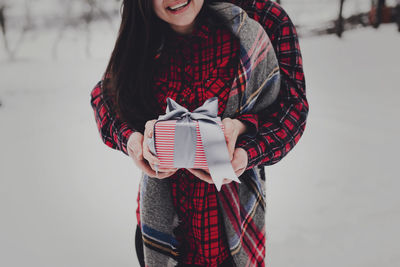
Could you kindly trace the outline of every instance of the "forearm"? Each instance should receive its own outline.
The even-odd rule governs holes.
[[[306,87],[302,62],[302,58],[296,30],[290,19],[284,10],[274,2],[262,0],[254,0],[255,5],[246,5],[252,17],[261,23],[271,39],[279,64],[280,70],[281,84],[278,97],[273,104],[263,111],[258,113],[258,131],[254,137],[244,135],[239,138],[236,146],[244,148],[248,154],[249,161],[247,169],[251,168],[258,165],[271,165],[276,163],[282,159],[298,142],[304,132],[309,108],[306,96]]]
[[[127,142],[130,136],[135,130],[128,126],[127,122],[123,122],[119,119],[114,110],[110,100],[105,98],[105,97],[101,90],[102,82],[99,82],[94,88],[91,92],[91,105],[93,109],[98,130],[100,134],[101,138],[106,145],[114,149],[120,150],[128,156],[127,147]]]
[[[237,119],[233,119],[233,122],[235,126],[238,130],[238,134],[239,136],[247,133],[248,129],[247,130],[248,126],[246,124],[241,121]]]
[[[248,155],[248,165],[247,170],[259,165],[271,165],[278,162],[289,153],[298,142],[304,132],[305,128],[308,111],[308,104],[305,95],[298,95],[288,101],[283,93],[278,99],[278,101],[262,115],[259,116],[259,130],[257,134],[254,138],[247,136],[241,136],[235,146],[245,149]],[[292,91],[295,87],[289,87],[287,91]],[[303,89],[297,89],[301,91]]]

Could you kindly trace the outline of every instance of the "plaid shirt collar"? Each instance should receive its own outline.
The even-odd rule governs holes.
[[[163,40],[160,46],[157,50],[155,57],[156,60],[161,56],[163,48],[168,48],[175,49],[183,45],[188,45],[189,43],[208,39],[210,35],[211,31],[210,26],[205,23],[199,23],[196,21],[193,31],[187,35],[182,35],[178,34],[169,27],[167,32],[164,36]]]
[[[193,30],[190,34],[184,35],[178,34],[171,29],[166,36],[166,45],[172,46],[176,46],[182,43],[194,41],[196,41],[199,39],[206,39],[208,38],[210,33],[210,29],[206,24],[202,24],[196,23]]]

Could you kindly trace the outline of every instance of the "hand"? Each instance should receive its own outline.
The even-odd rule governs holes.
[[[210,184],[214,184],[214,183],[210,175],[206,170],[200,169],[188,169],[191,173],[201,180]],[[223,179],[223,184],[227,184],[233,181],[229,179],[224,178],[226,179]]]
[[[236,119],[226,118],[222,120],[222,122],[224,126],[224,133],[227,144],[228,151],[229,155],[229,159],[232,161],[236,143],[238,136],[246,132],[246,125]]]
[[[245,149],[241,148],[236,148],[234,151],[233,159],[232,159],[231,163],[237,177],[241,176],[244,172],[245,171],[248,164],[248,155]]]
[[[233,154],[233,158],[231,162],[233,169],[238,177],[242,175],[246,169],[248,162],[248,156],[246,151],[242,148],[236,148]],[[191,173],[200,179],[210,184],[214,184],[208,170],[196,169],[188,169]],[[225,178],[223,181],[223,184],[227,184],[233,181]]]
[[[127,144],[128,155],[133,159],[136,166],[140,168],[143,172],[149,176],[161,179],[169,177],[177,171],[177,169],[159,169],[158,173],[155,172],[154,164],[159,164],[158,158],[151,154],[148,148],[147,141],[148,136],[151,136],[152,132],[148,133],[148,131],[145,131],[145,135],[147,134],[146,138],[139,132],[134,132],[129,138]],[[150,130],[150,123],[155,124],[151,122],[146,123],[146,129],[149,128]]]

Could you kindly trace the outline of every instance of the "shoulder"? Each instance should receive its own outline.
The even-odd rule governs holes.
[[[275,39],[276,35],[280,35],[283,28],[289,27],[291,32],[295,33],[294,26],[289,16],[285,10],[277,3],[269,0],[228,0],[226,1],[236,5],[243,9],[250,17],[258,22],[263,26],[267,33],[270,37],[272,41]]]

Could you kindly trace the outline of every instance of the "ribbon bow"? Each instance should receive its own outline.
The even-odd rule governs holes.
[[[198,121],[201,138],[207,162],[212,179],[218,191],[221,189],[224,177],[240,183],[233,169],[230,161],[227,147],[223,131],[220,127],[221,120],[218,116],[218,97],[212,97],[206,101],[203,105],[199,107],[192,112],[190,112],[184,107],[180,105],[170,98],[167,98],[167,105],[166,114],[159,116],[157,122],[167,120],[177,120],[175,131],[174,144],[174,168],[184,168],[194,165],[196,150],[197,137],[195,120]],[[155,147],[155,131],[153,131],[153,136],[148,143],[150,150],[153,154],[157,155]],[[188,148],[188,143],[192,146]]]

